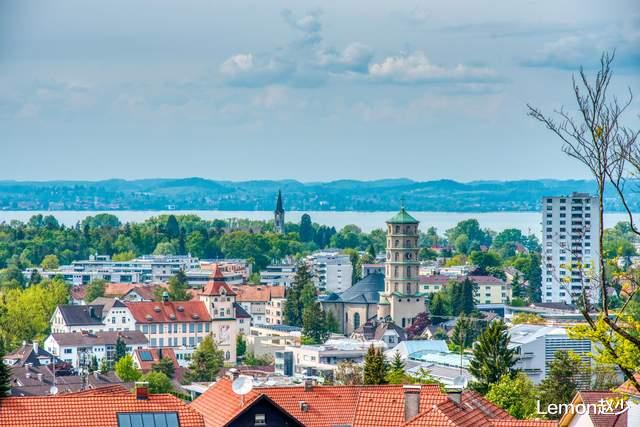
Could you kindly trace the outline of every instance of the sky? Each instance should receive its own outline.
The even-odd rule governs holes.
[[[628,126],[640,127],[640,4],[635,0],[574,0],[324,1],[138,1],[0,0],[0,179],[21,180],[199,177],[224,180],[295,179],[302,181],[363,180],[404,177],[417,180],[454,179],[459,181],[589,177],[583,167],[561,153],[561,142],[526,114],[528,102],[549,113],[560,107],[575,110],[570,80],[581,64],[591,74],[603,50],[616,48],[615,74],[611,90],[622,98],[630,87],[637,95],[625,118]]]

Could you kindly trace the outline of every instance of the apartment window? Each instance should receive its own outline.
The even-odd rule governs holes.
[[[552,225],[552,221],[550,220],[549,219],[546,223],[548,224],[546,225]]]
[[[189,346],[193,347],[195,344],[195,339],[192,335],[190,338],[189,336]]]
[[[182,345],[185,346],[187,345],[187,339],[186,337],[182,337]]]
[[[266,417],[265,414],[255,414],[254,423],[255,426],[265,426],[267,425],[266,421]]]
[[[64,354],[70,354],[74,351],[70,348],[65,348],[64,350]]]
[[[206,333],[210,332],[210,325],[211,324],[207,323],[205,325],[205,332],[208,332]]]
[[[149,332],[149,328],[148,325],[144,324],[146,325],[142,325],[142,331],[143,333],[147,333]]]
[[[150,333],[155,334],[157,330],[156,326],[157,325],[153,324],[151,325],[150,326]]]
[[[563,211],[567,210],[566,209],[566,207],[564,206],[560,206],[560,210]]]
[[[203,327],[202,323],[198,323],[197,328],[198,333],[204,332],[203,331]]]
[[[559,225],[565,225],[566,223],[566,221],[565,220],[561,220],[559,223],[561,224]]]
[[[189,331],[190,333],[194,333],[195,331],[195,324],[193,323],[189,323]]]
[[[184,323],[182,325],[182,332],[185,333],[187,332],[187,325],[188,324]]]
[[[566,214],[564,213],[560,213],[560,218],[565,218],[566,216]]]
[[[164,346],[164,338],[159,338],[159,346],[162,347]]]

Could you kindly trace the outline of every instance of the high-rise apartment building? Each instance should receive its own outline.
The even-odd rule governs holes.
[[[599,271],[598,259],[600,252],[598,236],[601,225],[598,214],[598,201],[596,197],[583,193],[574,193],[569,196],[545,197],[542,202],[542,277],[541,294],[543,302],[576,302],[584,286],[592,303],[599,300],[599,284],[597,280]]]

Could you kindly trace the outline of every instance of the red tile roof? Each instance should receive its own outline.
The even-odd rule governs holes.
[[[224,290],[225,295],[234,296],[236,295],[225,281],[221,269],[216,266],[216,267],[212,276],[212,280],[205,285],[201,295],[213,296],[217,296],[221,295],[221,291]]]
[[[212,321],[204,303],[200,301],[171,301],[167,302],[125,302],[137,323],[161,323],[184,322],[199,322]]]
[[[134,357],[143,373],[147,373],[152,369],[153,365],[159,362],[161,358],[170,358],[172,361],[175,369],[177,369],[179,366],[176,356],[172,348],[148,348],[146,349],[135,349],[134,353]],[[147,352],[152,357],[152,361],[143,360],[140,354],[142,352]],[[160,351],[161,349],[161,357],[160,356]]]
[[[190,405],[202,414],[208,427],[224,425],[239,414],[252,402],[260,396],[266,396],[287,412],[306,426],[316,427],[340,425],[350,425],[354,427],[380,427],[405,425],[404,412],[404,390],[402,385],[366,386],[315,386],[309,391],[300,386],[274,387],[257,387],[244,397],[244,407],[240,397],[231,390],[231,381],[227,378],[223,378],[211,387]],[[410,421],[407,426],[451,427],[456,426],[473,427],[477,426],[504,427],[511,425],[524,427],[557,426],[555,421],[520,421],[512,418],[506,412],[487,401],[476,393],[463,394],[461,404],[455,403],[435,385],[422,385],[420,389],[420,414]],[[301,410],[301,401],[308,405],[308,411]]]
[[[576,404],[584,403],[588,407],[597,408],[602,406],[602,401],[610,401],[613,405],[613,413],[590,413],[586,414],[580,416],[588,416],[594,426],[601,427],[627,427],[627,411],[624,411],[626,398],[619,393],[607,391],[580,391],[573,397],[572,404]],[[560,425],[566,426],[570,424],[575,416],[573,413],[567,413],[560,419]],[[603,407],[604,411],[608,408]]]
[[[118,427],[117,414],[131,412],[177,412],[181,427],[205,427],[203,417],[174,396],[166,394],[151,394],[147,400],[137,400],[132,393],[124,393],[120,390],[114,390],[110,393],[105,393],[102,389],[56,396],[34,397],[8,397],[3,399],[0,408],[0,426],[40,427]]]
[[[632,383],[630,380],[628,380],[624,383],[617,389],[615,391],[625,394],[632,395],[640,397],[640,393]],[[634,374],[635,379],[640,383],[640,373],[635,373],[637,374]]]
[[[285,287],[283,286],[248,285],[236,285],[231,287],[232,291],[236,294],[236,301],[241,302],[268,302],[273,298],[284,298],[285,294]]]

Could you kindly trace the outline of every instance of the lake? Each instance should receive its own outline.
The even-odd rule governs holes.
[[[471,218],[476,218],[482,228],[488,228],[495,231],[501,231],[507,228],[516,228],[521,230],[525,233],[533,233],[541,237],[541,212],[486,212],[480,213],[464,212],[417,212],[411,211],[412,215],[421,222],[421,228],[424,232],[428,227],[435,226],[441,235],[445,230],[453,227],[460,221]],[[309,211],[312,221],[317,223],[335,227],[339,229],[349,224],[355,224],[363,230],[368,232],[376,228],[383,228],[386,220],[397,212],[364,212],[342,211]],[[122,222],[141,222],[153,216],[164,214],[194,214],[208,220],[235,218],[245,218],[253,220],[273,220],[273,211],[230,211],[194,210],[192,211],[105,211],[117,216]],[[8,222],[12,220],[27,221],[33,214],[54,215],[60,223],[68,226],[72,225],[88,216],[106,212],[104,211],[0,211],[0,222]],[[611,213],[605,215],[605,227],[611,227],[620,221],[626,220],[626,215],[621,213]],[[306,212],[286,211],[286,221],[299,223],[301,216]]]

